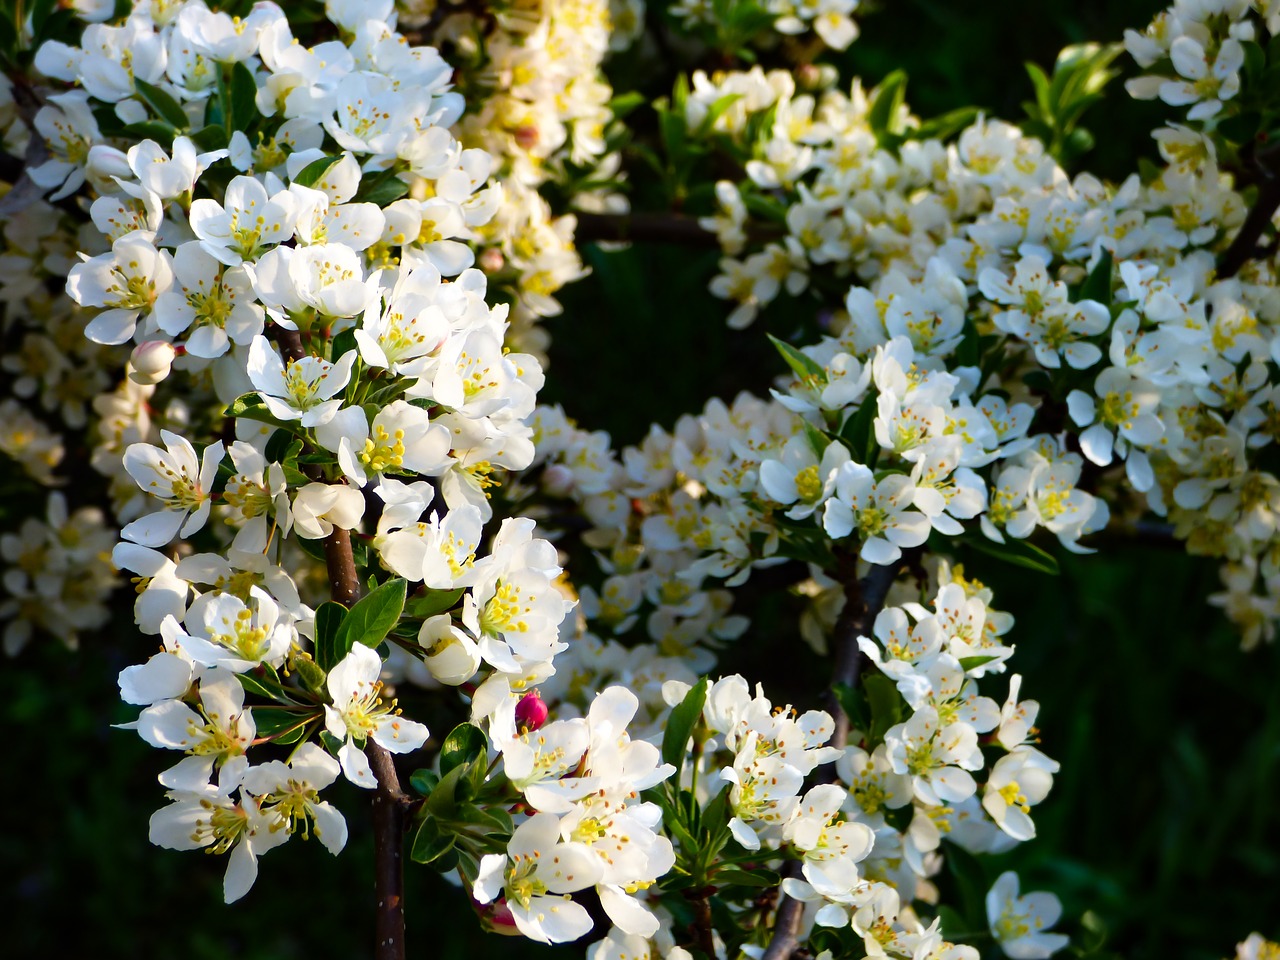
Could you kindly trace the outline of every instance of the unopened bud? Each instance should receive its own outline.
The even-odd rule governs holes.
[[[296,652],[293,657],[293,667],[305,687],[313,692],[319,693],[326,689],[327,681],[327,674],[309,655],[303,652]]]
[[[561,464],[555,464],[547,466],[543,473],[542,483],[545,491],[552,496],[563,497],[569,496],[573,490],[575,483],[575,477],[571,469]]]
[[[524,695],[517,704],[515,708],[515,720],[518,728],[527,731],[534,731],[542,727],[547,720],[549,713],[548,707],[535,689]]]
[[[514,918],[505,898],[500,898],[499,900],[482,908],[480,916],[483,926],[490,932],[510,936],[520,936],[521,933],[516,926]]]
[[[522,150],[529,151],[533,150],[538,144],[540,139],[538,127],[527,125],[517,128],[514,132],[514,138],[516,143]]]
[[[154,385],[166,379],[170,372],[172,364],[178,353],[173,344],[163,341],[146,341],[134,348],[130,358],[129,378],[135,382],[144,385]]]
[[[482,270],[487,273],[495,273],[501,270],[505,264],[505,260],[501,251],[496,248],[488,248],[481,253],[478,259],[479,265]]]

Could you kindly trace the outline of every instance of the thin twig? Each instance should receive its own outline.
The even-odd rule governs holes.
[[[375,850],[375,960],[406,960],[403,884],[403,853],[405,842],[406,814],[411,800],[402,790],[391,755],[371,738],[367,743],[366,752],[378,783],[373,801],[373,826]],[[360,586],[352,549],[350,531],[335,526],[323,543],[332,599],[350,608],[359,598]],[[272,333],[286,360],[299,361],[305,354],[299,331],[275,327]],[[312,480],[323,480],[317,468],[307,472]]]
[[[857,555],[846,551],[838,556],[837,576],[844,585],[845,603],[838,617],[832,633],[831,654],[834,660],[830,687],[827,693],[827,705],[836,726],[830,742],[832,746],[843,748],[847,742],[851,722],[834,693],[837,686],[855,687],[860,674],[863,656],[858,645],[859,637],[867,635],[873,622],[883,607],[887,593],[902,568],[909,560],[905,557],[887,565],[873,565],[866,578],[860,582],[856,575]]]
[[[843,749],[848,739],[850,721],[835,694],[837,685],[856,685],[861,669],[862,656],[857,643],[859,637],[865,635],[884,604],[888,592],[904,565],[908,565],[911,557],[905,556],[891,564],[873,566],[865,579],[860,581],[857,576],[857,554],[846,550],[837,555],[837,577],[844,586],[845,602],[832,633],[831,653],[834,661],[830,688],[827,693],[828,707],[836,726],[829,743]],[[772,938],[761,960],[789,960],[799,945],[799,930],[805,905],[781,892],[776,912]],[[785,877],[798,879],[801,875],[798,862],[791,861],[784,872]],[[820,774],[820,779],[830,782],[834,777],[834,764]]]

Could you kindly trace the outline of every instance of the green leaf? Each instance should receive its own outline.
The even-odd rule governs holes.
[[[967,106],[955,109],[922,122],[917,128],[905,131],[905,135],[908,139],[917,140],[934,139],[947,140],[972,124],[981,112],[980,108],[973,106]]]
[[[450,818],[455,814],[458,805],[457,796],[458,786],[466,769],[466,765],[455,767],[442,776],[425,801],[425,807],[431,814],[443,818]]]
[[[405,605],[406,583],[402,578],[392,578],[353,605],[348,614],[341,622],[334,641],[334,654],[339,661],[348,654],[357,641],[372,649],[382,642],[398,621]]]
[[[305,165],[293,179],[292,183],[305,187],[313,187],[333,165],[340,161],[341,157],[324,156]]]
[[[821,458],[832,441],[828,436],[812,424],[807,421],[802,421],[805,434],[808,441],[817,456]]]
[[[1059,564],[1055,557],[1044,550],[1024,540],[1008,539],[1002,544],[990,540],[983,536],[976,534],[961,539],[963,543],[977,551],[997,558],[1011,564],[1055,576],[1059,574]]]
[[[966,672],[978,668],[998,658],[992,655],[976,655],[959,658],[959,663],[962,669]]]
[[[247,131],[260,116],[256,103],[257,85],[250,68],[242,61],[236,63],[232,69],[229,94],[229,125],[231,130]]]
[[[621,119],[645,103],[647,98],[637,90],[612,97],[607,106],[615,119]]]
[[[707,680],[704,676],[691,688],[681,703],[672,708],[664,731],[661,753],[664,762],[674,765],[679,772],[682,768],[691,736],[695,726],[700,718],[705,701],[707,689]]]
[[[152,139],[162,144],[171,144],[177,134],[177,130],[167,122],[156,120],[149,120],[125,125],[122,129],[122,133],[136,140]]]
[[[808,382],[811,378],[815,378],[821,383],[827,383],[827,376],[825,370],[814,360],[796,348],[767,333],[768,338],[798,378],[802,381]]]
[[[702,139],[710,134],[716,122],[734,103],[740,99],[742,95],[737,93],[729,93],[719,97],[708,107],[708,111],[699,125],[695,135]]]
[[[372,203],[384,207],[406,195],[409,190],[409,185],[398,178],[393,176],[376,182],[367,190],[358,195],[356,199],[360,201]]]
[[[415,834],[410,854],[412,860],[419,863],[430,863],[438,859],[453,849],[456,839],[455,834],[442,832],[434,818],[428,817],[423,820]]]
[[[202,151],[211,151],[228,148],[229,138],[225,129],[220,125],[209,125],[189,135],[194,144]]]
[[[299,711],[274,708],[255,707],[251,710],[258,737],[270,737],[283,731],[297,727],[300,728],[316,716],[315,711]]]
[[[839,683],[833,686],[832,691],[841,707],[850,721],[851,727],[869,734],[871,726],[865,695],[858,689],[848,684]]]
[[[1028,115],[1046,122],[1052,123],[1053,109],[1050,99],[1050,81],[1043,69],[1033,62],[1025,62],[1024,67],[1031,80],[1035,93],[1037,113],[1033,113],[1028,109]]]
[[[414,618],[427,619],[452,609],[462,597],[464,590],[460,588],[455,590],[428,590],[425,595],[413,598],[406,605],[406,614]]]
[[[256,392],[242,395],[225,408],[224,416],[239,419],[246,419],[280,427],[291,431],[297,427],[297,423],[287,423],[278,419],[272,415],[260,397]]]
[[[721,886],[734,885],[765,888],[772,888],[781,882],[780,876],[775,872],[763,869],[758,869],[750,871],[735,867],[726,867],[715,871],[711,879],[716,884]]]
[[[1091,300],[1110,308],[1113,298],[1113,278],[1114,260],[1110,251],[1103,249],[1098,262],[1080,287],[1076,301]]]
[[[162,89],[135,77],[134,83],[137,96],[152,109],[160,118],[179,130],[185,129],[189,124],[189,119],[180,104],[169,94]],[[164,146],[169,147],[173,143],[170,139]]]
[[[869,467],[874,468],[879,455],[879,446],[874,435],[874,424],[878,411],[878,390],[872,389],[864,399],[856,412],[845,421],[839,436],[854,459],[864,463]]]
[[[439,782],[440,778],[438,774],[428,769],[420,768],[412,773],[409,779],[411,787],[423,797],[429,796]]]
[[[454,728],[446,738],[440,750],[440,768],[442,776],[458,766],[469,763],[486,754],[488,743],[487,738],[480,728],[470,723],[463,723]]]
[[[880,141],[886,140],[886,135],[897,135],[902,133],[901,108],[904,102],[908,76],[903,70],[895,70],[885,77],[871,94],[867,120],[869,126]]]
[[[337,654],[337,637],[342,624],[348,615],[348,608],[335,601],[327,601],[316,607],[315,620],[315,661],[327,673],[339,662],[344,654]]]
[[[864,685],[867,693],[871,724],[868,733],[872,745],[883,742],[885,733],[902,719],[903,700],[893,680],[882,674],[870,674],[865,678]]]
[[[237,678],[246,691],[275,701],[282,704],[297,705],[297,701],[291,698],[288,691],[283,687],[275,669],[263,663],[253,670],[238,674]]]

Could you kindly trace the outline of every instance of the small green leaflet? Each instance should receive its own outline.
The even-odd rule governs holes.
[[[661,754],[664,762],[674,765],[678,772],[682,766],[694,728],[700,718],[705,701],[707,689],[707,680],[704,676],[693,686],[681,703],[672,709],[664,731]]]

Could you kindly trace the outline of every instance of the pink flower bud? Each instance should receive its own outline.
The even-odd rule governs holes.
[[[536,690],[524,695],[515,707],[515,719],[518,727],[530,731],[537,730],[546,723],[549,713],[548,708]]]
[[[504,896],[491,904],[480,908],[480,916],[483,926],[490,932],[510,936],[517,936],[521,935],[515,924],[514,918]]]
[[[568,497],[573,490],[575,483],[574,473],[567,467],[561,464],[551,464],[544,471],[542,481],[544,490],[550,495],[560,497]]]
[[[518,147],[526,151],[532,151],[538,144],[540,140],[540,134],[538,128],[532,125],[526,125],[518,128],[514,131],[514,139]]]
[[[479,265],[481,269],[487,273],[494,273],[501,270],[505,264],[505,260],[501,251],[496,248],[488,248],[481,253],[479,257]]]
[[[173,344],[162,341],[146,341],[134,348],[130,360],[129,376],[134,382],[144,385],[153,385],[162,381],[169,375],[172,363],[178,353]]]

